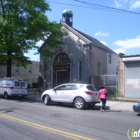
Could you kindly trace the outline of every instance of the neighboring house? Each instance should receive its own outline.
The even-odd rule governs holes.
[[[62,31],[67,33],[67,35],[63,37],[65,44],[61,49],[55,49],[55,54],[53,58],[45,57],[40,54],[40,68],[40,72],[45,80],[48,87],[53,87],[60,84],[65,83],[75,82],[86,83],[93,83],[93,77],[97,75],[115,75],[117,74],[118,62],[118,55],[113,51],[109,48],[96,39],[72,27],[73,21],[72,22],[73,16],[73,14],[71,10],[67,9],[63,11],[61,25],[62,23]],[[43,50],[48,48],[48,45],[44,43],[40,48],[39,51],[41,53]]]
[[[11,71],[11,77],[20,77],[26,80],[29,85],[30,83],[30,86],[35,85],[38,83],[38,77],[40,76],[39,69],[39,62],[35,61],[32,61],[32,64],[27,65],[27,66],[25,69],[24,67],[20,67],[12,66]],[[7,71],[6,73],[7,66],[0,66],[0,78],[5,77],[6,77]]]
[[[118,83],[119,95],[123,97],[138,98],[140,98],[140,55],[128,55],[120,54],[119,63],[119,70],[118,75],[119,79]]]

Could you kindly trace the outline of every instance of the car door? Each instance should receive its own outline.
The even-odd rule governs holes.
[[[65,102],[69,102],[70,103],[74,101],[72,100],[76,97],[77,93],[77,86],[75,85],[67,85],[66,88],[66,92],[64,94],[64,98]]]
[[[53,99],[51,100],[59,102],[64,102],[64,94],[66,91],[66,85],[61,85],[63,86],[60,86],[54,89],[54,92]]]

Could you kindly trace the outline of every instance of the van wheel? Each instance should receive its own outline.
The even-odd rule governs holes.
[[[23,96],[19,96],[19,99],[23,99],[25,97]]]
[[[79,97],[78,97],[74,100],[74,104],[75,108],[79,109],[83,109],[85,106],[85,102],[83,98]]]
[[[50,103],[50,97],[47,95],[46,94],[43,101],[45,105],[49,105]]]
[[[9,97],[7,93],[5,91],[4,96],[5,97],[3,98],[8,99],[8,97]]]

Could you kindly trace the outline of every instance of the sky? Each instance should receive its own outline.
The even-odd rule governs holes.
[[[126,55],[135,55],[140,54],[140,0],[60,0],[45,0],[49,3],[51,10],[51,11],[46,12],[46,14],[50,22],[56,21],[58,24],[62,18],[62,12],[66,9],[70,9],[73,13],[73,28],[74,28],[87,34],[95,38],[100,41],[115,52],[118,53],[123,53]],[[25,55],[28,56],[32,59],[30,60],[38,61],[40,60],[39,55],[33,55],[35,51],[29,51],[31,52]],[[41,46],[42,42],[41,40],[37,45]]]

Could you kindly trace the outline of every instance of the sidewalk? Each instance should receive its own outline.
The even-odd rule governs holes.
[[[138,103],[136,102],[140,101],[140,98],[126,98],[122,97],[118,97],[111,100],[117,101],[128,102],[133,102]]]
[[[116,101],[107,101],[106,106],[107,108],[108,106],[110,111],[115,111],[119,112],[124,111],[133,111],[133,105],[137,104],[136,103],[130,102]]]
[[[133,111],[133,105],[137,104],[138,101],[140,101],[140,99],[126,98],[120,97],[116,97],[118,98],[112,98],[107,100],[107,104],[106,105],[109,110],[114,111],[112,110],[117,111]],[[41,101],[41,93],[36,90],[32,91],[29,91],[27,96],[26,98],[34,100]],[[97,104],[101,106],[101,102],[100,104]]]

